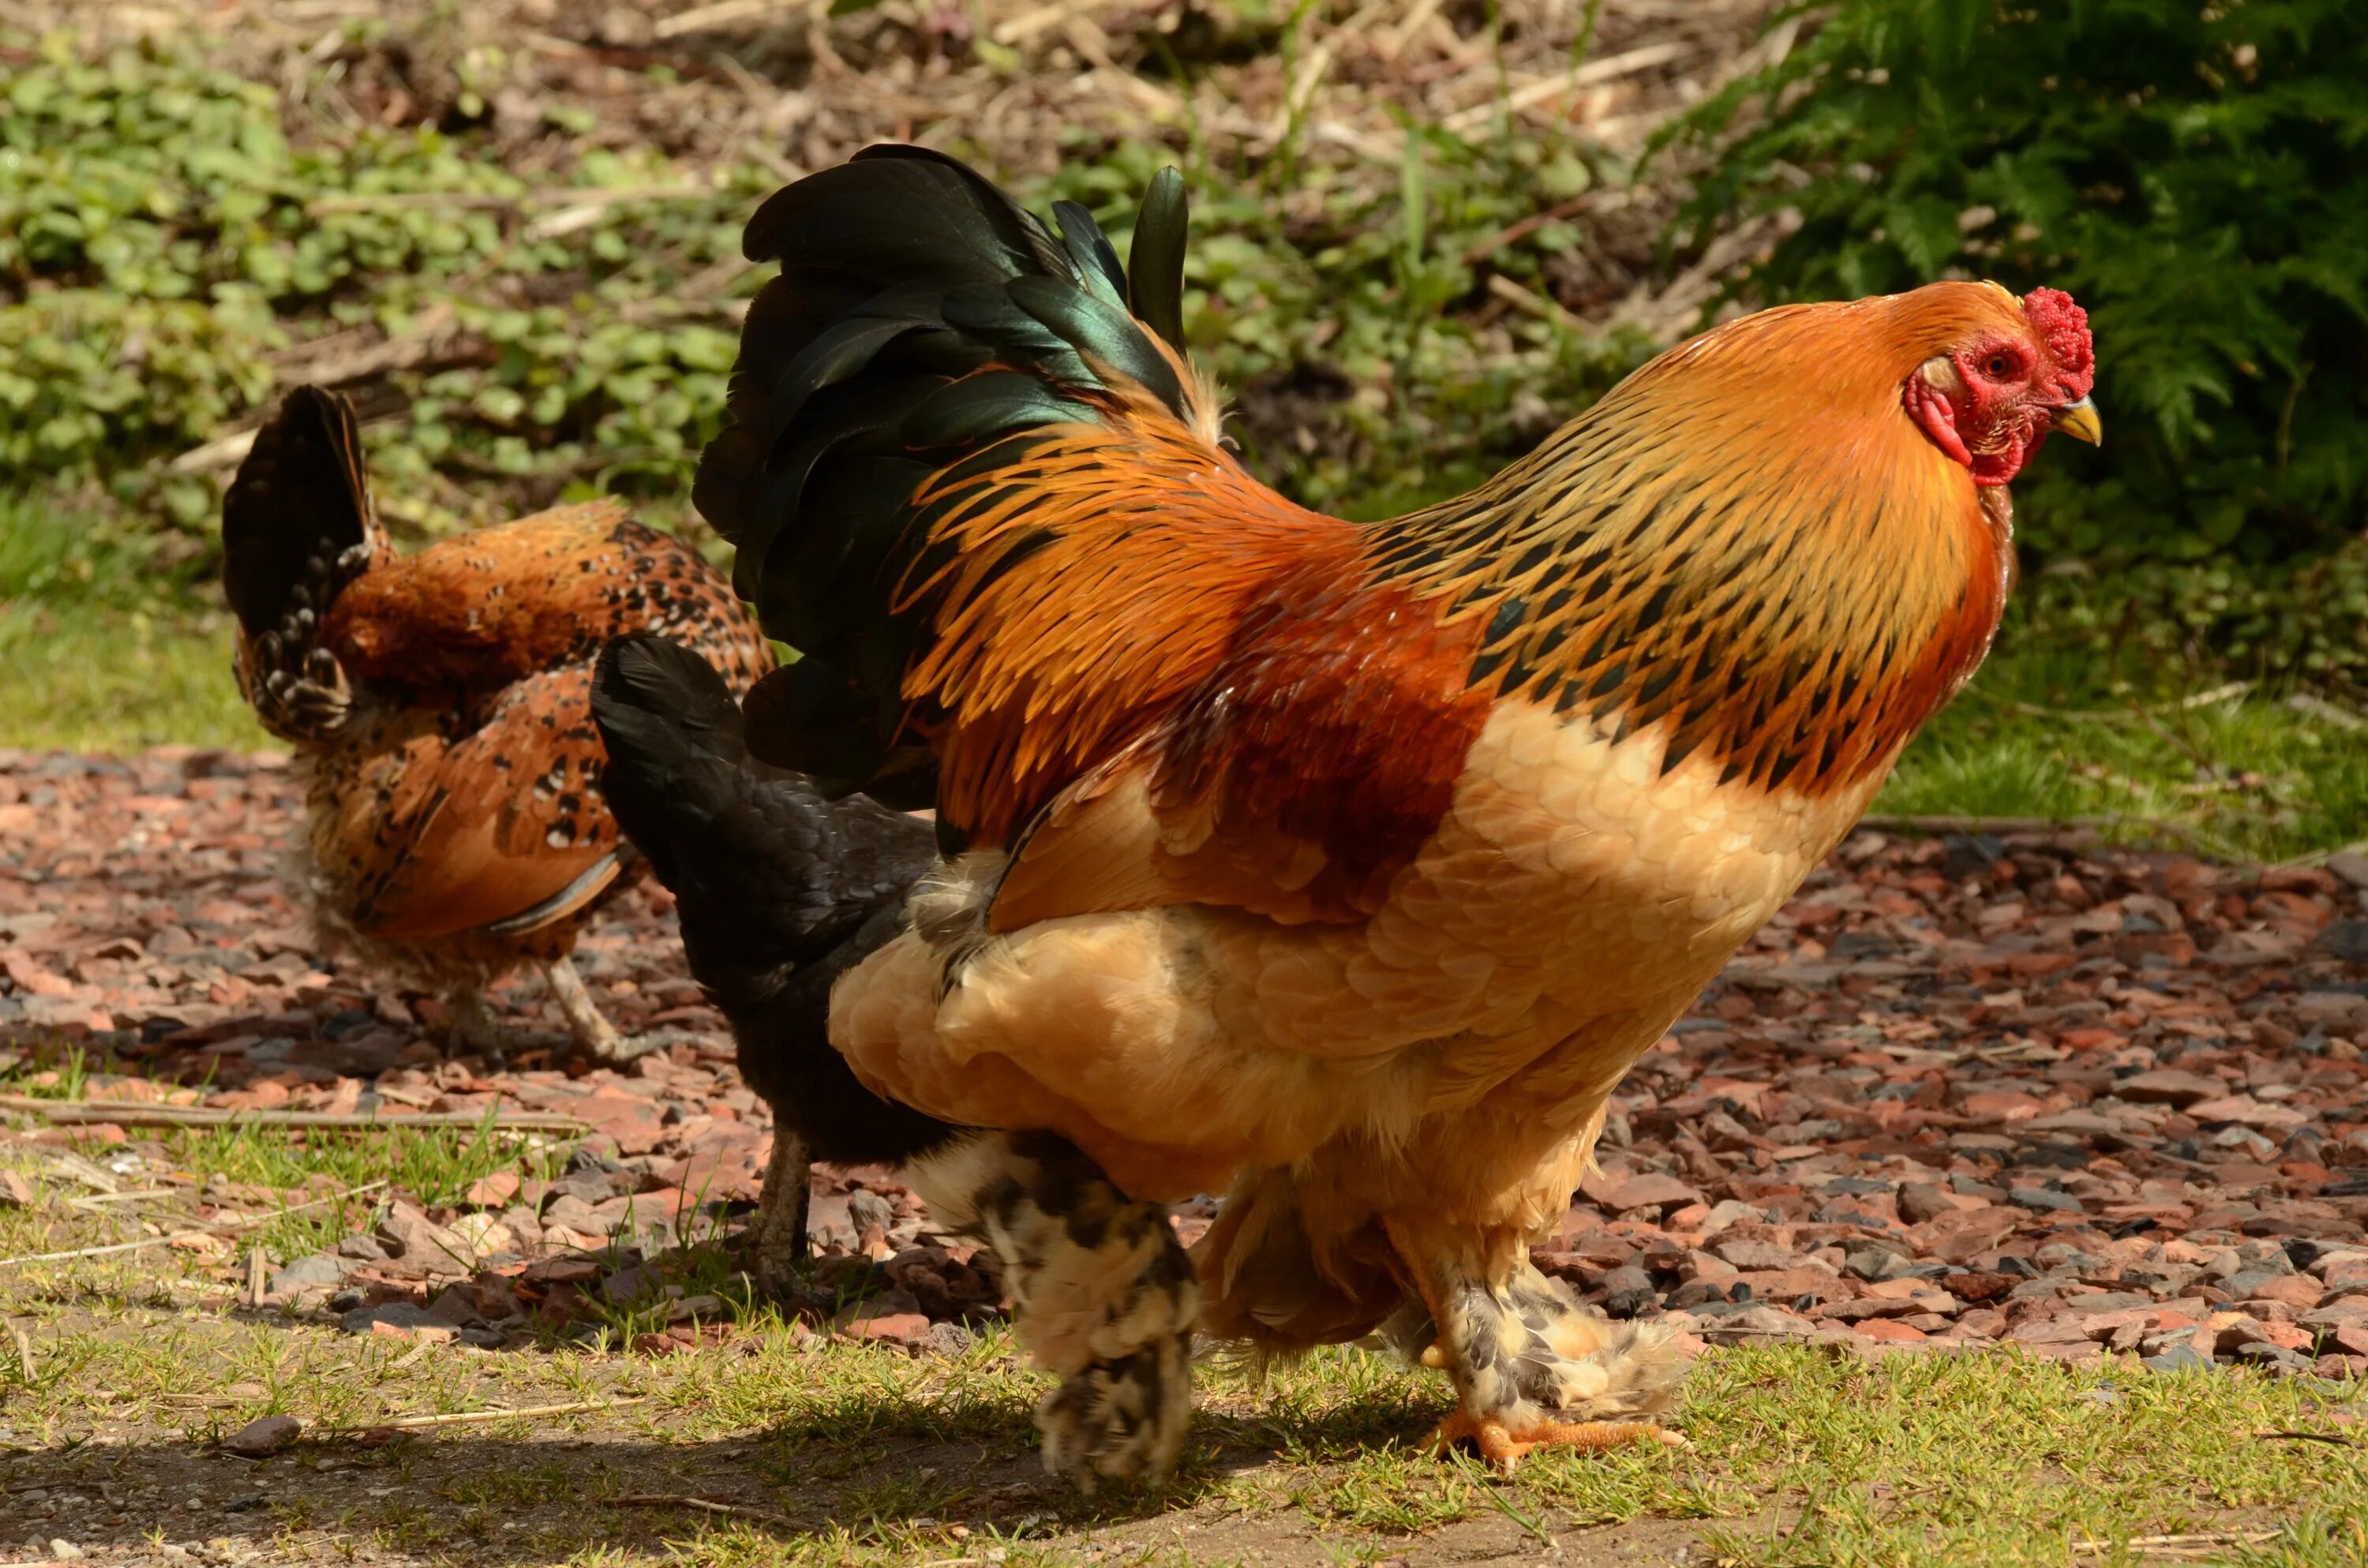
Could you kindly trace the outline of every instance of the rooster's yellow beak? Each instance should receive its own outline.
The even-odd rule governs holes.
[[[2090,398],[2084,397],[2077,402],[2054,410],[2051,418],[2052,428],[2093,446],[2101,444],[2102,432],[2100,418]]]

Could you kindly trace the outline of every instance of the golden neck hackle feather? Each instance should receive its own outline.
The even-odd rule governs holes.
[[[1981,662],[2003,606],[2010,552],[2004,513],[1900,411],[1901,389],[1935,345],[2018,310],[2005,291],[1971,284],[1962,291],[1770,311],[1715,331],[1656,362],[1479,491],[1371,529],[1375,568],[1486,622],[1474,672],[1502,694],[1594,716],[1622,735],[1666,724],[1665,769],[1702,750],[1721,760],[1724,777],[1816,794],[1860,782],[1887,767],[1902,744]]]

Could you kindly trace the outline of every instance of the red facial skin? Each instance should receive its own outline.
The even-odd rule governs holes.
[[[1908,414],[1943,452],[1968,468],[1976,484],[1992,487],[2009,483],[2041,447],[2056,411],[2087,397],[2094,381],[2094,356],[2085,312],[2058,290],[2035,290],[2022,301],[2031,334],[1992,334],[1943,356],[1954,376],[1927,367],[1909,379],[1902,396]]]

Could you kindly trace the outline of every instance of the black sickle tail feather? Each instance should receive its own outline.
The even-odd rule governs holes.
[[[866,1090],[827,1040],[828,995],[834,981],[903,929],[905,895],[937,860],[929,825],[860,796],[826,801],[807,779],[749,757],[743,743],[741,715],[723,679],[694,651],[646,632],[610,642],[597,664],[591,708],[608,752],[600,787],[622,831],[676,897],[689,967],[734,1026],[743,1075],[819,1158],[844,1163],[901,1160],[947,1137],[951,1128]]]
[[[268,727],[289,740],[320,739],[335,730],[350,706],[345,678],[332,652],[318,643],[321,619],[344,585],[369,567],[378,549],[352,410],[340,395],[306,385],[293,390],[257,434],[225,497],[222,526],[224,590],[244,631],[241,673],[246,694]]]
[[[924,149],[883,144],[775,193],[747,224],[743,249],[751,261],[779,260],[782,273],[757,296],[746,321],[725,430],[705,451],[694,495],[700,512],[739,547],[735,584],[770,632],[805,655],[765,680],[751,703],[751,736],[769,760],[798,767],[833,793],[861,787],[896,806],[931,804],[935,779],[925,750],[902,731],[901,676],[926,632],[929,604],[895,605],[896,586],[919,552],[928,518],[912,499],[925,480],[965,458],[1018,459],[1036,429],[1103,417],[1121,381],[1145,390],[1189,423],[1196,417],[1191,391],[1180,372],[1186,204],[1181,178],[1171,168],[1154,182],[1137,221],[1130,271],[1084,208],[1064,201],[1048,226],[961,162]]]

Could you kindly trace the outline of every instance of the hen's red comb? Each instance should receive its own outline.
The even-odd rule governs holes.
[[[2076,401],[2089,394],[2094,381],[2094,350],[2086,311],[2063,291],[2043,287],[2032,290],[2021,301],[2028,320],[2044,338],[2060,374],[2066,397]]]

